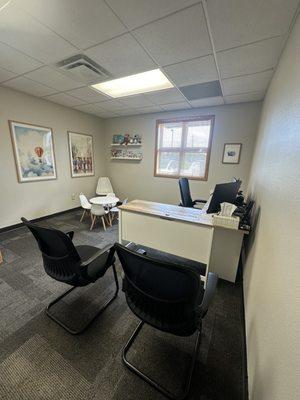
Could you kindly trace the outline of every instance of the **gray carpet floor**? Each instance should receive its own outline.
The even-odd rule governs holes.
[[[35,241],[25,227],[0,234],[0,248],[5,260],[0,266],[0,400],[7,400],[149,400],[164,400],[163,396],[125,368],[121,359],[121,349],[139,322],[128,308],[122,292],[84,334],[76,337],[68,334],[45,315],[44,310],[47,304],[66,289],[65,285],[55,281],[46,275],[42,266],[41,256]],[[202,341],[189,398],[195,400],[244,400],[242,292],[241,286],[219,281],[216,296],[203,324]],[[174,392],[179,392],[189,363],[195,337],[180,338],[158,332],[145,326],[129,353],[128,358],[145,372]],[[53,312],[67,323],[77,329],[100,308],[102,303],[114,292],[113,272],[108,271],[104,278],[86,288],[77,289],[61,302],[53,307]],[[88,220],[80,223],[80,212],[72,212],[44,220],[40,224],[66,231],[75,230],[74,244],[88,244],[103,248],[117,240],[118,227],[116,223],[105,232],[99,225],[90,233]],[[118,264],[118,274],[121,270]]]

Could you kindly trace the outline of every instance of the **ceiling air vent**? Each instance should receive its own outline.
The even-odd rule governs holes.
[[[98,83],[112,78],[112,76],[109,72],[85,55],[79,54],[80,55],[73,56],[67,59],[60,61],[56,65],[60,70],[75,80],[88,84],[94,83]]]

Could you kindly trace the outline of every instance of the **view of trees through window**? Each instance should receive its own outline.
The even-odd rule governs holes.
[[[204,117],[168,120],[163,120],[157,121],[157,132],[155,170],[155,176],[184,177],[206,180],[208,172],[208,165],[211,147],[213,123],[214,117]]]

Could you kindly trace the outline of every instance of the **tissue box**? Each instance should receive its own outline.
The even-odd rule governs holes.
[[[239,227],[240,218],[236,216],[229,216],[231,217],[218,215],[213,215],[213,225],[215,226],[219,226],[228,228],[233,229],[238,229]]]

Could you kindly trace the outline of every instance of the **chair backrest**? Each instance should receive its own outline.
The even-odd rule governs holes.
[[[194,205],[194,204],[191,197],[190,191],[189,182],[187,178],[181,178],[179,179],[179,183],[181,198],[181,205],[184,207],[193,207]]]
[[[79,196],[81,207],[85,208],[89,208],[90,206],[90,204],[86,196],[85,196],[82,192]]]
[[[80,257],[72,241],[68,235],[58,230],[39,226],[30,222],[23,217],[21,219],[24,224],[30,230],[37,241],[40,250],[42,254],[45,271],[50,276],[55,279],[66,283],[73,284],[80,275]]]
[[[96,191],[96,194],[101,195],[106,195],[109,193],[113,193],[113,189],[110,181],[108,177],[100,177],[98,180]]]
[[[181,320],[195,319],[195,310],[199,295],[203,290],[199,275],[190,267],[175,264],[151,258],[133,251],[117,243],[116,242],[115,248],[124,271],[125,275],[125,291],[127,300],[131,298],[134,302],[138,303],[138,310],[133,310],[137,316],[143,319],[145,314],[151,314],[154,319],[162,316],[166,319]]]
[[[91,212],[93,215],[102,216],[106,214],[106,212],[103,205],[96,204],[92,204],[91,211]]]

